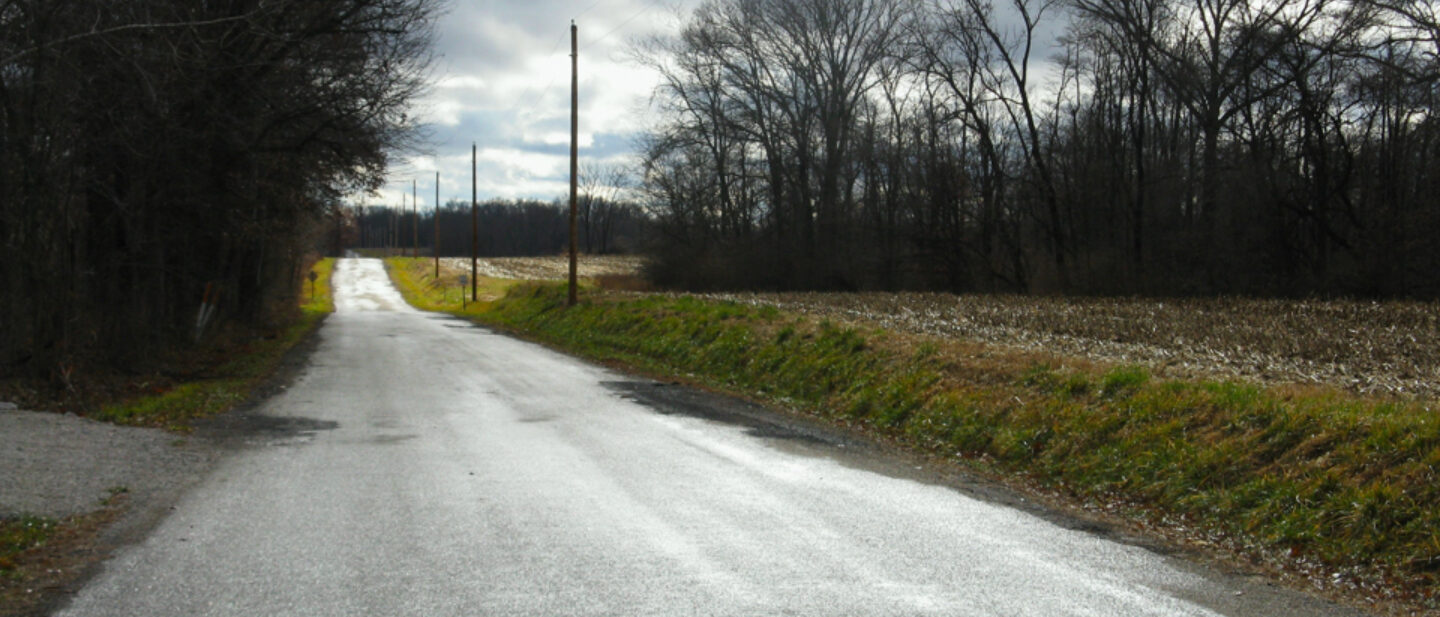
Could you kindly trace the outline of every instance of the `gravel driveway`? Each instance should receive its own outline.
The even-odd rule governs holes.
[[[0,409],[0,515],[24,514],[60,518],[98,510],[102,501],[121,489],[126,492],[136,512],[175,493],[206,468],[215,448],[203,448],[194,440],[158,429],[116,426],[71,415]]]

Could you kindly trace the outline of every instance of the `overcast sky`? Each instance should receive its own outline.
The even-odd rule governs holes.
[[[416,104],[414,112],[427,127],[430,139],[425,153],[404,156],[390,167],[390,184],[364,200],[369,204],[400,205],[402,192],[408,202],[412,178],[417,181],[420,207],[430,208],[435,200],[435,171],[440,172],[440,202],[470,198],[471,143],[478,145],[478,193],[480,199],[526,197],[547,200],[567,195],[570,94],[569,24],[573,18],[579,28],[580,161],[617,162],[632,156],[635,136],[642,129],[657,75],[631,60],[628,50],[634,38],[677,30],[682,19],[701,0],[451,0],[439,24],[432,92]]]
[[[446,11],[438,23],[432,91],[416,103],[414,113],[425,125],[430,139],[423,152],[403,154],[390,166],[389,183],[374,195],[355,197],[366,204],[399,206],[403,198],[408,205],[412,178],[417,182],[419,205],[429,209],[435,202],[435,171],[440,172],[440,204],[453,199],[470,200],[471,143],[478,145],[478,199],[494,198],[534,198],[546,201],[567,196],[570,95],[569,25],[573,18],[579,28],[580,161],[583,168],[588,163],[615,164],[633,161],[636,139],[645,126],[651,97],[659,76],[634,61],[629,50],[638,38],[677,32],[703,0],[447,0]],[[1040,36],[1053,42],[1032,57],[1033,68],[1047,74],[1048,58],[1059,51],[1052,40],[1063,28],[1063,21],[1050,14]]]

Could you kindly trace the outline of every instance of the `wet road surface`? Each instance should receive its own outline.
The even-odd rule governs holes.
[[[254,411],[263,423],[143,541],[120,552],[59,614],[79,616],[436,615],[868,615],[1061,616],[1353,615],[1331,604],[1204,568],[943,486],[883,471],[892,464],[762,421],[728,421],[725,410],[707,411],[704,394],[648,395],[666,389],[442,316],[414,311],[402,303],[376,260],[347,259],[336,271],[337,311],[325,324],[310,365],[289,389]]]

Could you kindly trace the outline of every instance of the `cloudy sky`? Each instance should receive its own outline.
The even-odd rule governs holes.
[[[643,128],[650,97],[658,77],[631,59],[629,46],[638,37],[673,31],[700,0],[451,0],[439,24],[432,92],[415,105],[414,113],[427,125],[430,140],[423,153],[405,155],[391,167],[390,183],[377,194],[361,198],[368,204],[397,205],[410,194],[412,178],[417,181],[420,207],[430,208],[435,200],[435,171],[440,172],[440,201],[470,198],[471,142],[478,146],[478,192],[480,199],[526,197],[548,200],[567,195],[570,97],[569,23],[573,18],[579,29],[580,162],[619,163],[632,155],[635,135]]]

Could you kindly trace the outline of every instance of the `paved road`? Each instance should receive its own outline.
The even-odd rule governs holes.
[[[1233,578],[935,484],[877,471],[888,464],[772,426],[716,421],[695,394],[652,395],[666,388],[597,368],[542,348],[404,306],[374,260],[343,260],[336,273],[338,311],[325,325],[311,363],[292,388],[260,408],[264,429],[226,458],[144,541],[119,553],[60,614],[81,616],[442,615],[868,615],[1061,616],[1349,615],[1322,602]]]

